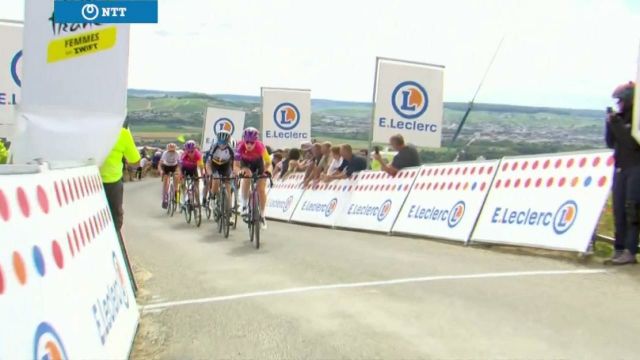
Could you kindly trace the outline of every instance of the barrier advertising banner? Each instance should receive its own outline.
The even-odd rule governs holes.
[[[0,21],[0,39],[2,39],[2,45],[0,48],[0,138],[11,138],[14,132],[15,118],[15,109],[20,100],[20,92],[22,68],[22,48],[23,24],[4,22]]]
[[[321,183],[311,186],[304,192],[290,221],[333,227],[336,223],[338,217],[342,212],[346,204],[348,204],[354,187],[354,181],[347,179],[334,181],[329,183]]]
[[[397,217],[418,173],[419,168],[402,169],[394,178],[383,172],[364,171],[353,176],[354,184],[353,192],[338,218],[336,226],[346,228],[383,232],[390,232]]]
[[[93,166],[79,168],[0,176],[0,270],[0,316],[3,320],[0,326],[0,359],[123,359],[128,357],[135,334],[139,316],[134,294],[97,167]]]
[[[241,111],[224,109],[209,107],[206,112],[206,116],[203,131],[203,138],[201,143],[203,149],[209,149],[213,142],[217,136],[217,132],[221,130],[226,130],[230,132],[233,139],[240,140],[244,128],[245,118],[245,112]]]
[[[614,168],[614,160],[611,151],[595,151],[581,153],[503,158],[472,237],[472,241],[500,243],[585,252],[588,247],[611,187]]]
[[[308,142],[311,140],[311,103],[310,90],[279,89],[271,88],[262,88],[262,111],[261,128],[263,142],[275,149],[281,149],[295,147],[299,147],[301,143]]]
[[[14,147],[14,163],[25,163],[37,158],[47,161],[82,161],[91,158],[100,165],[114,145],[126,115],[129,44],[129,26],[108,24],[72,24],[56,23],[53,13],[54,0],[25,1],[24,52],[21,107],[18,118]]]
[[[499,161],[485,161],[481,162],[455,163],[423,166],[414,184],[402,210],[393,228],[393,232],[425,236],[467,242],[470,237],[485,200],[494,177],[498,169]]]
[[[268,195],[268,199],[265,210],[265,216],[268,218],[289,221],[304,191],[303,183],[304,177],[304,173],[291,174],[287,179],[277,181],[269,191]]]
[[[397,134],[402,134],[406,142],[419,147],[426,147],[437,148],[441,146],[443,111],[443,81],[444,67],[382,58],[377,58],[376,86],[374,94],[373,135],[372,139],[374,143],[388,143],[390,136]]]

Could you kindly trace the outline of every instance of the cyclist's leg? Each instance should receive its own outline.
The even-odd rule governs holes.
[[[257,183],[257,190],[259,198],[259,203],[261,213],[264,217],[267,198],[266,197],[266,179],[259,179]]]
[[[246,213],[248,204],[249,193],[250,189],[250,185],[251,179],[245,179],[247,178],[241,180],[241,192],[240,201],[242,205],[242,209],[243,213]],[[250,169],[246,167],[245,167],[240,171],[244,173],[244,175],[248,177],[252,176],[252,173]]]

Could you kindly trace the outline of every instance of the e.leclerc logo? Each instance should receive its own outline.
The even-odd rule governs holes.
[[[328,202],[330,203],[322,203],[306,201],[303,204],[300,209],[305,212],[322,213],[326,218],[332,215],[337,207],[338,202],[337,198],[334,198]]]
[[[412,205],[407,216],[410,219],[425,220],[435,222],[446,222],[449,228],[455,228],[460,223],[464,216],[466,208],[466,205],[464,201],[459,201],[450,209],[444,209],[435,207],[425,207],[418,205]]]
[[[98,298],[92,307],[92,312],[100,339],[101,343],[105,344],[114,324],[117,320],[123,306],[129,309],[129,298],[126,290],[127,286],[125,280],[125,273],[122,268],[115,253],[116,252],[112,252],[112,258],[114,270],[114,277],[113,282],[108,285],[102,296]]]
[[[9,74],[11,78],[17,87],[21,87],[21,81],[20,77],[22,65],[22,51],[20,50],[13,56],[10,65],[9,69]],[[9,106],[17,104],[17,93],[11,90],[0,89],[0,105],[9,105]]]
[[[214,134],[217,136],[220,131],[224,130],[228,131],[233,137],[235,130],[235,126],[231,120],[227,118],[219,118],[214,124]]]
[[[269,201],[268,206],[268,207],[276,209],[281,209],[283,213],[286,213],[291,207],[293,203],[293,196],[289,196],[285,201],[273,199]]]
[[[54,328],[49,323],[43,322],[37,327],[34,339],[34,348],[33,353],[35,359],[65,360],[68,359],[67,353],[61,338]]]
[[[578,212],[578,207],[576,201],[569,200],[564,203],[554,212],[542,210],[538,210],[530,208],[525,210],[517,210],[506,208],[496,207],[492,217],[491,222],[495,224],[500,224],[520,226],[539,227],[544,227],[551,228],[557,235],[561,235],[567,232],[574,224],[577,218]]]
[[[437,132],[439,127],[435,124],[431,124],[417,121],[427,111],[429,104],[429,98],[428,93],[422,85],[414,81],[405,81],[398,84],[393,91],[391,97],[391,104],[395,113],[405,120],[400,120],[393,118],[380,117],[378,120],[378,126],[385,128],[423,132]]]
[[[388,215],[392,207],[392,201],[389,199],[385,201],[379,206],[361,205],[351,204],[347,212],[347,215],[352,216],[377,217],[375,218],[381,223]]]
[[[275,139],[308,139],[308,134],[304,132],[295,131],[301,120],[301,115],[297,106],[289,102],[284,102],[275,107],[273,115],[273,120],[275,124],[282,131],[274,130],[276,131],[268,130],[265,131],[265,137]]]

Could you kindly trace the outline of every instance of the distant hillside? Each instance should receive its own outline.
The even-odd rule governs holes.
[[[539,107],[500,104],[480,103],[473,104],[474,111],[482,111],[502,113],[525,113],[529,114],[542,113],[561,115],[587,117],[601,119],[605,116],[605,112],[600,110]],[[129,89],[128,93],[130,97],[153,97],[198,98],[231,103],[244,103],[254,105],[259,105],[261,100],[259,96],[255,96],[224,94],[207,94],[188,92],[177,92],[133,89]],[[365,109],[371,111],[371,104],[367,102],[355,102],[319,99],[312,99],[312,111],[321,111],[331,109]],[[469,103],[451,102],[445,102],[444,107],[449,110],[466,111]]]

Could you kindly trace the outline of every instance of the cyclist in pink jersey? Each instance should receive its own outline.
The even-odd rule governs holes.
[[[242,141],[238,144],[235,155],[235,173],[244,173],[246,177],[255,174],[261,175],[270,171],[271,165],[271,159],[263,143],[258,140],[258,130],[251,127],[244,130]],[[264,216],[266,204],[266,179],[258,179],[257,186],[261,215],[262,228],[266,230],[266,221]],[[243,215],[247,215],[247,203],[249,195],[250,179],[243,179],[241,189],[242,187],[241,195],[242,211]]]
[[[192,177],[194,180],[196,194],[196,199],[199,199],[199,174],[198,170],[200,169],[200,173],[204,174],[204,169],[203,156],[197,148],[195,141],[190,140],[185,143],[184,147],[184,151],[180,158],[180,170],[182,177]]]

